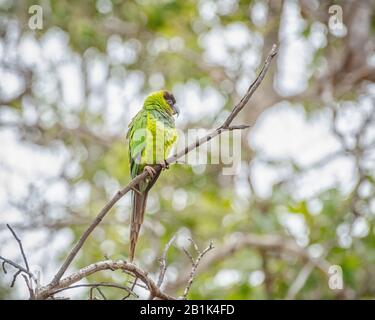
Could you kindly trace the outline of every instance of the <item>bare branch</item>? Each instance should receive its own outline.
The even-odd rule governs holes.
[[[19,274],[21,274],[21,272],[23,271],[19,270],[14,274],[13,279],[10,285],[10,287],[13,287],[16,281]]]
[[[5,263],[6,263],[23,272],[29,275],[29,276],[33,276],[31,272],[30,272],[20,265],[11,260],[7,259],[2,256],[0,256],[0,259],[3,260],[3,264],[2,262],[4,273],[6,273],[5,267]]]
[[[199,254],[201,253],[198,246],[192,238],[189,238],[189,240],[192,244],[196,252]]]
[[[223,124],[220,128],[228,128],[234,119],[239,113],[246,105],[251,97],[259,86],[266,74],[273,58],[276,56],[277,52],[277,48],[276,44],[274,44],[265,61],[261,70],[259,74],[254,81],[250,86],[247,91],[245,95],[235,107]]]
[[[52,296],[57,290],[69,287],[73,284],[95,273],[105,270],[121,270],[130,272],[143,282],[147,287],[147,288],[154,297],[165,300],[171,300],[175,299],[175,298],[167,294],[160,290],[160,289],[154,281],[154,280],[149,277],[148,273],[144,271],[138,267],[134,264],[124,261],[120,260],[116,261],[111,260],[107,260],[94,263],[89,265],[81,269],[62,279],[56,284],[50,284],[46,286],[39,289],[37,299],[46,299]]]
[[[183,294],[180,299],[186,299],[191,287],[194,280],[196,274],[197,268],[201,260],[205,255],[208,252],[214,248],[212,242],[201,252],[198,247],[192,239],[190,239],[192,242],[196,251],[199,253],[198,257],[194,260],[193,260],[191,272],[190,273],[188,282],[186,286]]]
[[[29,265],[23,247],[22,242],[13,229],[7,223],[7,227],[10,231],[18,243],[20,251],[24,261],[25,267],[23,267],[13,261],[0,256],[0,260],[3,260],[2,265],[2,266],[4,273],[8,273],[7,272],[5,268],[5,264],[7,263],[17,269],[19,270],[14,274],[13,279],[9,287],[13,287],[16,281],[18,276],[21,274],[25,281],[29,292],[30,298],[30,299],[34,299],[34,291],[32,287],[32,281],[33,279],[37,285],[37,281],[35,277],[31,271],[30,273]]]
[[[14,237],[18,243],[20,250],[21,253],[24,261],[25,266],[27,271],[29,271],[29,267],[28,263],[23,247],[21,240],[18,237],[15,232],[10,226],[8,223],[7,225],[6,225],[11,232]]]
[[[131,288],[114,283],[102,282],[98,283],[81,284],[75,285],[60,289],[53,292],[53,296],[54,295],[63,291],[78,288],[85,287],[89,287],[93,289],[97,288],[98,287],[102,287],[117,288],[125,291],[136,297],[138,297],[138,295],[131,290]]]
[[[168,242],[165,247],[163,251],[162,256],[159,260],[160,264],[160,269],[158,281],[157,284],[159,288],[162,285],[164,278],[167,267],[166,260],[167,253],[170,247],[175,240],[176,236],[176,233]]]
[[[100,289],[99,287],[95,287],[96,291],[97,290],[104,300],[108,300],[107,299],[106,297]]]
[[[134,288],[138,285],[138,286],[143,287],[141,286],[143,285],[137,284],[138,277],[135,277],[135,278],[132,284],[131,288],[131,292],[133,292]],[[126,300],[131,294],[130,291],[127,295],[122,298],[122,300]],[[142,286],[144,287],[143,288],[147,290],[148,289],[147,286]]]
[[[182,248],[183,251],[189,259],[192,265],[194,265],[194,259],[192,255],[190,253],[186,248]]]
[[[29,279],[26,275],[22,274],[22,276],[24,279],[29,292],[30,299],[34,299],[35,296],[34,291],[32,287],[32,284],[29,276]]]
[[[7,274],[7,271],[5,266],[6,262],[4,260],[2,263],[2,266],[4,274]],[[1,260],[1,256],[0,258]]]

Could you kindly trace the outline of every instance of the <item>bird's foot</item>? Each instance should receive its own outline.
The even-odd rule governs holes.
[[[153,167],[149,166],[145,166],[144,169],[144,171],[148,171],[147,172],[151,178],[154,178],[155,174],[156,176],[156,171]]]
[[[165,161],[164,159],[163,163],[160,164],[162,169],[165,170],[165,169],[169,169],[169,164],[166,159]]]

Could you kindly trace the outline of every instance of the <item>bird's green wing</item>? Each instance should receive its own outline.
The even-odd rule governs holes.
[[[132,120],[129,125],[129,129],[127,135],[128,140],[129,138],[129,152],[130,170],[132,178],[133,178],[139,174],[141,170],[140,165],[141,161],[142,153],[146,146],[146,140],[147,118],[147,112],[141,110]]]

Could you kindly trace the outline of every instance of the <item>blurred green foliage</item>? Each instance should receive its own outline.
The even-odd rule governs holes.
[[[21,32],[27,35],[28,6],[39,3],[44,9],[44,28],[33,33],[40,41],[52,27],[61,30],[67,35],[69,48],[82,59],[82,70],[90,53],[108,60],[108,81],[114,79],[120,81],[132,72],[140,72],[143,78],[142,95],[154,89],[149,80],[154,73],[161,73],[164,77],[164,87],[171,88],[193,81],[203,90],[210,87],[217,88],[225,98],[224,109],[229,109],[240,97],[236,84],[243,65],[239,63],[233,68],[214,63],[206,58],[202,39],[207,33],[240,22],[263,41],[263,52],[267,52],[270,43],[277,41],[282,7],[278,2],[270,4],[267,23],[262,26],[255,25],[250,18],[250,10],[255,1],[197,1],[149,0],[126,1],[18,0],[0,12],[2,16],[17,20],[22,27]],[[271,234],[290,236],[290,231],[281,223],[280,214],[287,213],[301,217],[306,225],[306,247],[330,248],[326,257],[330,263],[342,266],[345,286],[349,293],[359,298],[373,298],[375,290],[374,274],[375,250],[375,235],[373,231],[373,214],[365,214],[370,231],[364,238],[352,238],[352,243],[348,248],[340,246],[336,229],[341,223],[353,223],[352,203],[357,199],[357,194],[344,195],[336,188],[320,192],[311,199],[297,200],[286,183],[275,184],[270,197],[260,198],[251,189],[246,196],[239,194],[234,186],[239,177],[222,175],[222,164],[208,166],[202,171],[180,163],[163,173],[150,195],[149,207],[137,249],[138,264],[151,273],[157,273],[159,266],[157,260],[169,239],[177,232],[188,234],[203,248],[212,240],[216,251],[228,244],[233,236],[250,233],[262,235]],[[47,97],[39,96],[35,87],[30,94],[34,100],[40,102],[38,109],[43,120],[43,113],[50,113],[55,121],[43,123],[42,127],[28,131],[25,138],[28,142],[52,149],[61,142],[69,152],[71,161],[79,164],[78,173],[64,177],[72,190],[84,184],[89,186],[89,197],[85,202],[65,204],[74,212],[84,218],[93,218],[120,186],[126,185],[130,178],[125,140],[126,126],[125,117],[123,128],[114,135],[109,134],[102,111],[94,112],[85,105],[76,110],[65,109],[60,103],[49,104]],[[223,259],[198,275],[189,295],[190,299],[284,299],[292,283],[306,262],[295,256],[249,248],[245,248]],[[128,197],[109,213],[102,225],[96,229],[73,264],[77,268],[108,257],[114,259],[127,258],[130,203]],[[319,298],[326,299],[342,297],[340,293],[329,289],[326,275],[315,267],[296,297],[303,299]],[[135,47],[135,58],[124,62],[109,61],[108,40],[114,35],[123,43]],[[173,246],[168,253],[168,265],[176,278],[189,271],[187,258],[177,246]],[[329,46],[315,50],[311,67],[312,73],[317,69],[320,59],[328,56],[332,47],[343,48],[345,41],[328,36]],[[123,273],[103,272],[87,279],[94,282],[105,281],[125,282],[128,278]],[[69,124],[69,116],[80,123],[88,133],[65,130],[62,135],[60,124]],[[267,100],[267,94],[271,95],[273,77],[275,72],[274,68],[268,75],[258,101]],[[182,123],[182,129],[213,125],[212,117]],[[255,156],[244,138],[242,154],[243,165],[249,165]],[[313,99],[302,98],[300,101],[310,113],[322,105]],[[310,17],[300,35],[308,40],[315,17]],[[211,21],[202,17],[203,3],[216,10]],[[22,98],[10,102],[7,107],[22,115]],[[85,229],[86,224],[72,225],[70,227],[76,240]],[[121,298],[121,292],[111,289],[103,289],[108,298]],[[258,283],[251,281],[251,276],[256,270],[267,276]],[[232,60],[241,61],[241,50],[230,50]],[[316,213],[309,210],[310,200],[321,204]],[[100,3],[110,5],[110,9],[104,13],[99,12]],[[244,121],[253,119],[250,113],[242,116]],[[217,115],[221,119],[226,111],[220,110]],[[221,281],[219,277],[229,278],[228,283]],[[233,272],[224,277],[222,270]],[[92,89],[86,87],[86,99]],[[2,297],[7,296],[9,291],[2,290]],[[370,175],[368,179],[374,186],[374,178]],[[308,86],[316,85],[312,77]],[[368,209],[369,198],[363,204]],[[69,248],[59,258],[64,258]],[[184,289],[180,285],[177,294]],[[219,3],[224,3],[221,12]],[[353,90],[354,100],[357,92]]]

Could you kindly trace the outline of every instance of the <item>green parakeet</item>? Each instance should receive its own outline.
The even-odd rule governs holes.
[[[130,260],[133,261],[137,240],[143,220],[146,206],[147,196],[149,191],[156,181],[160,173],[157,174],[151,165],[160,164],[165,165],[165,161],[173,146],[177,139],[177,132],[175,126],[174,115],[179,113],[176,103],[175,97],[169,92],[165,90],[161,90],[150,94],[145,100],[142,108],[135,116],[129,125],[127,136],[129,140],[129,150],[130,172],[133,179],[145,170],[149,171],[149,177],[137,185],[132,192],[132,214],[130,232]]]

